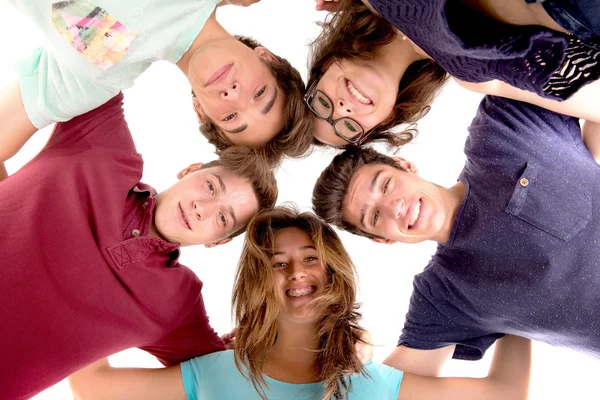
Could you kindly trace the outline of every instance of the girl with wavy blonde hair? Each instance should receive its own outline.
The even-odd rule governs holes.
[[[489,376],[482,379],[448,378],[430,378],[409,374],[369,360],[363,364],[357,354],[356,344],[362,340],[362,330],[358,324],[355,267],[337,235],[330,226],[311,213],[300,213],[286,206],[260,212],[251,222],[234,283],[233,298],[235,318],[238,328],[235,340],[235,349],[205,355],[165,369],[133,369],[111,368],[106,359],[87,367],[70,377],[70,383],[76,399],[194,399],[213,400],[228,399],[327,400],[418,399],[428,400],[523,399],[527,394],[531,353],[529,340],[513,337],[499,340]]]

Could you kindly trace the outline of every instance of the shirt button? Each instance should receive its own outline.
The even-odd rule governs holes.
[[[146,209],[148,205],[148,203],[149,202],[145,201],[142,206],[142,209]]]
[[[140,236],[140,231],[137,229],[133,229],[132,232],[131,232],[134,237],[136,237]]]
[[[519,182],[522,187],[527,187],[529,184],[529,180],[526,178],[521,178]]]

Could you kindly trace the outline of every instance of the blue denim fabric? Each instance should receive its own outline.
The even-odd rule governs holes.
[[[528,4],[541,3],[548,14],[552,18],[561,26],[578,37],[587,44],[599,50],[600,50],[600,1],[596,0],[525,0]]]

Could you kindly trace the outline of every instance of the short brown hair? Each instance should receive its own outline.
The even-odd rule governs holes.
[[[309,60],[309,72],[308,87],[320,79],[331,65],[338,60],[351,60],[356,59],[367,60],[373,58],[379,49],[397,39],[398,35],[394,27],[383,18],[373,13],[359,0],[341,0],[335,12],[323,23],[319,23],[323,30],[311,45]],[[398,94],[393,110],[387,118],[371,130],[366,142],[382,141],[394,148],[410,142],[417,135],[416,122],[429,111],[431,103],[448,78],[448,74],[435,61],[427,59],[414,62],[406,70],[399,83]],[[389,130],[402,124],[410,125],[402,132],[396,134]]]
[[[357,324],[360,317],[356,300],[357,282],[356,270],[339,237],[332,228],[312,213],[300,213],[291,207],[278,207],[257,214],[250,223],[235,278],[232,300],[238,329],[236,337],[234,356],[236,365],[243,375],[247,374],[261,398],[267,399],[263,389],[266,384],[262,370],[266,360],[266,355],[275,342],[277,334],[277,318],[280,307],[280,300],[274,284],[272,260],[275,236],[278,231],[290,227],[295,227],[304,231],[310,238],[326,271],[328,283],[309,305],[319,312],[315,325],[320,345],[315,372],[318,379],[325,381],[325,399],[336,398],[342,400],[351,389],[347,376],[361,372],[362,365],[353,346],[360,340],[361,327]]]
[[[300,74],[285,58],[273,54],[277,62],[264,61],[275,78],[285,98],[282,112],[284,124],[283,129],[279,132],[268,142],[255,149],[266,158],[271,166],[275,166],[280,163],[283,155],[294,158],[306,156],[312,142],[312,121],[303,102],[305,87]],[[218,154],[233,144],[210,119],[206,118],[205,122],[200,125],[200,130],[210,143],[215,146]],[[252,49],[262,45],[252,38],[236,35],[235,38]]]
[[[271,208],[275,205],[278,195],[278,189],[276,180],[273,172],[268,162],[261,154],[257,154],[254,150],[241,146],[233,146],[220,152],[218,159],[202,165],[199,169],[205,169],[213,167],[219,167],[224,168],[232,172],[238,176],[246,179],[251,183],[253,190],[258,202],[258,212]],[[229,236],[231,238],[238,236],[246,230],[246,225]]]
[[[322,172],[317,180],[313,190],[312,201],[314,212],[325,221],[351,233],[370,238],[380,238],[379,236],[370,234],[359,229],[346,221],[343,217],[343,201],[352,178],[361,167],[372,164],[377,164],[391,166],[400,170],[405,171],[395,160],[368,147],[350,146],[343,152],[335,156],[331,163]]]

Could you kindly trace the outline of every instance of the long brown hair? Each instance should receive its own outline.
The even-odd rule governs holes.
[[[262,372],[269,350],[275,344],[277,333],[277,319],[281,302],[275,287],[272,257],[274,253],[274,237],[279,230],[289,227],[296,227],[306,232],[314,244],[328,276],[328,284],[310,305],[320,312],[316,323],[320,346],[317,356],[316,376],[325,383],[325,399],[335,398],[342,399],[351,388],[346,376],[362,371],[362,364],[356,354],[355,343],[360,340],[359,314],[356,299],[356,269],[334,230],[312,213],[301,213],[288,207],[277,207],[257,214],[249,224],[242,255],[237,270],[232,298],[238,330],[235,345],[235,364],[245,377],[244,369],[248,371],[249,377],[261,398],[267,399],[264,390],[266,383]]]
[[[282,111],[284,126],[273,138],[255,149],[255,151],[265,157],[271,166],[277,166],[281,161],[283,156],[295,158],[306,156],[312,142],[312,121],[303,102],[305,87],[299,71],[290,64],[288,60],[273,53],[277,61],[271,62],[264,61],[275,78],[280,89],[285,98]],[[232,142],[225,136],[213,121],[205,117],[205,122],[200,125],[200,131],[207,138],[208,142],[214,145],[218,154],[229,147],[234,146]],[[235,38],[252,49],[262,45],[252,38],[236,35]]]
[[[383,18],[375,14],[359,0],[341,0],[335,12],[329,15],[325,22],[319,24],[323,30],[311,45],[309,60],[309,72],[308,87],[320,79],[335,60],[371,60],[381,48],[397,39],[398,34],[395,28]],[[428,59],[414,62],[406,70],[399,84],[397,99],[392,111],[386,119],[372,129],[366,142],[383,141],[392,147],[398,147],[411,141],[417,135],[416,122],[428,112],[431,103],[448,78],[448,74],[434,61]],[[409,124],[403,132],[397,133],[389,131],[400,124]]]

